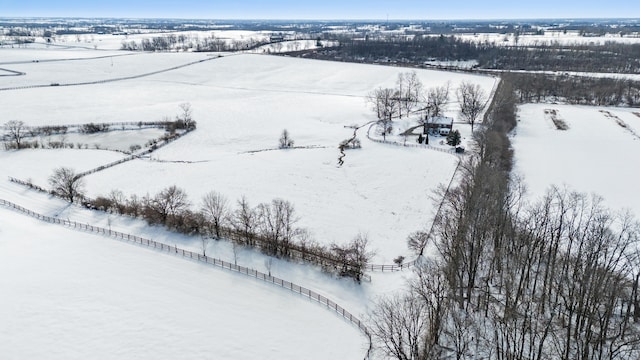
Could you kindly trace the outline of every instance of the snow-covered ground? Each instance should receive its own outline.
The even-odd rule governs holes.
[[[513,139],[516,162],[516,171],[524,175],[530,192],[533,197],[540,197],[550,185],[565,186],[577,191],[597,194],[603,197],[606,205],[615,210],[630,209],[636,217],[640,217],[640,193],[635,191],[640,173],[638,165],[638,154],[640,150],[640,113],[637,109],[547,104],[527,104],[519,107],[519,120]],[[557,130],[549,115],[545,116],[545,110],[556,110],[556,117],[564,121],[568,126],[568,130]]]
[[[134,160],[86,177],[88,195],[105,195],[114,189],[142,196],[175,184],[185,189],[196,209],[202,194],[215,189],[234,202],[244,194],[253,206],[279,197],[292,202],[300,219],[299,226],[308,228],[316,240],[325,244],[347,242],[360,232],[367,233],[377,254],[374,263],[389,263],[400,254],[413,259],[405,244],[408,233],[430,227],[435,209],[430,198],[437,185],[449,183],[458,160],[457,156],[428,149],[375,143],[366,139],[367,125],[357,131],[363,149],[347,150],[344,165],[338,167],[338,144],[353,135],[352,125],[364,125],[376,119],[364,99],[376,86],[393,87],[401,68],[242,54],[218,58],[200,54],[139,54],[112,58],[95,58],[101,51],[72,49],[48,59],[85,58],[79,61],[33,62],[34,54],[26,49],[1,48],[0,55],[6,54],[25,76],[0,77],[0,88],[33,84],[97,81],[141,74],[190,63],[195,64],[146,77],[92,85],[60,86],[1,91],[6,119],[24,121],[28,126],[153,121],[175,117],[181,103],[190,102],[198,129],[153,153],[151,159]],[[220,271],[106,239],[34,222],[0,209],[0,253],[0,285],[18,289],[14,296],[1,299],[0,333],[12,336],[0,339],[0,350],[17,343],[13,358],[42,357],[38,351],[52,352],[51,357],[88,357],[85,348],[105,352],[121,347],[134,357],[178,358],[185,347],[194,347],[194,357],[217,350],[222,358],[244,358],[236,353],[248,348],[246,359],[269,353],[283,359],[316,358],[362,358],[365,342],[357,329],[315,304],[237,275],[220,275]],[[90,149],[0,151],[0,197],[44,214],[100,226],[201,252],[201,239],[178,235],[135,219],[84,209],[7,181],[9,175],[46,187],[53,169],[64,165],[81,172],[121,159],[124,153]],[[377,297],[401,288],[410,272],[371,274],[373,280],[359,285],[348,279],[339,279],[312,266],[272,259],[271,273],[329,297],[360,318],[366,318],[368,308]],[[229,241],[208,241],[207,254],[266,272],[268,258],[252,249],[241,249],[236,257]],[[463,79],[480,84],[488,94],[496,83],[492,77],[422,70],[416,71],[426,87],[441,86],[450,80],[452,92]],[[46,281],[40,298],[22,302],[29,305],[21,317],[8,313]],[[278,150],[278,137],[287,128],[297,148]],[[266,306],[307,313],[308,317],[276,313],[277,320],[266,315]],[[147,326],[155,328],[143,337],[144,345],[127,339]],[[80,342],[56,338],[54,330],[70,331]],[[277,328],[258,325],[242,338],[242,331],[263,320]],[[96,141],[105,144],[116,132],[96,135]],[[447,107],[447,115],[455,115],[455,102]],[[131,304],[123,302],[122,294],[130,292]],[[298,318],[309,331],[297,331]],[[104,307],[106,311],[94,318],[93,310]],[[336,342],[322,334],[328,332],[341,339]],[[50,328],[32,328],[37,323],[51,324]],[[263,297],[253,313],[248,307]],[[108,339],[103,345],[91,343],[102,337]],[[68,308],[78,308],[78,315],[69,315]],[[405,119],[396,128],[412,126]],[[24,274],[23,280],[4,274]],[[261,331],[270,333],[257,343]],[[237,291],[242,299],[224,293]],[[16,326],[33,332],[14,332]],[[38,279],[43,268],[51,272]],[[297,344],[283,351],[283,344]],[[159,320],[147,320],[152,313]]]
[[[178,37],[183,36],[186,44],[212,37],[223,40],[226,42],[239,41],[246,41],[252,39],[258,41],[267,41],[272,32],[268,31],[234,30],[216,30],[214,31],[188,31],[170,32],[142,31],[138,33],[121,34],[89,34],[57,35],[53,38],[51,43],[46,43],[44,38],[39,37],[35,38],[35,44],[30,44],[25,47],[34,47],[52,50],[61,49],[62,51],[75,50],[96,50],[100,51],[109,50],[121,50],[123,42],[135,42],[139,45],[143,39],[151,39],[155,37],[162,37],[173,36]],[[0,40],[7,40],[8,45],[4,45],[5,48],[15,48],[24,46],[22,45],[11,45],[12,37],[0,35]]]
[[[467,40],[482,43],[494,43],[498,45],[512,46],[517,45],[525,46],[526,45],[547,45],[551,44],[570,45],[600,45],[609,42],[613,42],[627,44],[635,44],[640,43],[640,36],[636,34],[628,36],[622,36],[615,34],[608,34],[600,36],[584,36],[580,35],[579,31],[546,31],[541,35],[526,34],[515,37],[513,33],[506,34],[494,33],[474,33],[455,35],[458,37]]]
[[[302,296],[291,295],[288,291],[235,274],[115,240],[74,231],[59,226],[43,223],[5,209],[0,207],[0,342],[2,359],[115,359],[191,359],[214,358],[239,359],[274,358],[285,359],[361,359],[369,343],[357,328]]]
[[[351,64],[257,55],[232,55],[139,79],[94,85],[49,87],[4,92],[5,110],[29,125],[161,120],[165,116],[175,116],[179,103],[190,102],[199,129],[152,154],[153,160],[138,160],[86,177],[89,196],[105,195],[114,189],[142,196],[175,185],[185,189],[194,205],[198,205],[202,195],[212,190],[225,194],[233,203],[244,194],[252,205],[280,198],[291,201],[301,219],[299,225],[308,228],[317,240],[324,244],[348,242],[360,232],[368,234],[377,253],[375,263],[389,263],[398,255],[411,256],[406,247],[406,237],[411,232],[430,227],[434,207],[430,199],[431,191],[441,184],[447,184],[457,163],[457,157],[430,150],[407,148],[373,143],[364,139],[366,127],[358,131],[364,148],[347,152],[344,166],[338,167],[338,144],[351,136],[353,130],[344,126],[365,124],[376,118],[365,103],[366,94],[378,86],[395,86],[396,75],[404,69],[373,65]],[[191,61],[202,54],[143,54],[147,60],[141,61],[140,55],[122,57],[130,75],[136,68],[143,72],[177,64]],[[451,80],[452,92],[461,80],[478,82],[488,94],[496,81],[490,77],[422,70],[417,72],[426,87],[439,86]],[[33,75],[37,82],[54,81],[49,73],[78,80],[84,77],[72,62],[42,63],[27,63],[21,70],[30,73],[29,67],[44,67]],[[273,150],[283,129],[289,131],[299,149]],[[109,59],[87,60],[86,67],[95,62],[97,68],[110,67]],[[21,173],[21,177],[31,178],[38,184],[46,184],[46,174],[28,176]],[[39,100],[24,108],[25,94]],[[451,103],[448,110],[455,115],[455,105]],[[0,49],[12,52],[22,49]]]

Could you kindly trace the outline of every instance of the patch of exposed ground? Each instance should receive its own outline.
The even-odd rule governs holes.
[[[568,124],[559,116],[559,110],[555,109],[545,109],[544,112],[545,114],[545,118],[553,122],[557,130],[568,130],[569,128]]]

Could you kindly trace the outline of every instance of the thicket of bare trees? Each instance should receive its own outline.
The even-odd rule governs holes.
[[[640,82],[629,79],[619,79],[600,77],[587,77],[564,75],[505,73],[502,78],[510,80],[518,94],[521,102],[562,101],[573,104],[619,106],[640,106]]]
[[[488,117],[490,126],[477,132],[478,154],[461,165],[460,184],[444,194],[444,201],[434,227],[434,245],[438,255],[436,260],[428,260],[420,266],[407,294],[383,300],[372,314],[371,329],[380,351],[394,359],[474,358],[503,359],[634,359],[640,357],[640,297],[638,293],[640,224],[628,214],[613,212],[603,206],[600,199],[554,187],[537,203],[527,204],[523,199],[523,187],[519,180],[509,175],[512,165],[510,145],[506,133],[515,123],[514,107],[516,98],[509,82],[501,85]],[[419,245],[419,237],[413,236],[408,240]]]

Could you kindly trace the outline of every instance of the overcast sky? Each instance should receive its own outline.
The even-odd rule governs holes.
[[[550,0],[490,0],[478,1],[446,0],[326,0],[307,1],[281,0],[264,1],[260,0],[224,1],[208,0],[110,0],[106,1],[78,0],[55,1],[51,0],[22,0],[12,1],[0,0],[0,17],[34,17],[38,16],[71,17],[113,17],[227,19],[371,19],[379,20],[386,19],[511,19],[554,18],[640,18],[640,5],[637,0],[570,0],[566,1]]]

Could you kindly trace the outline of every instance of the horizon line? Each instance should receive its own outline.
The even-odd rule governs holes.
[[[176,20],[183,21],[187,20],[196,21],[265,21],[282,22],[286,21],[293,22],[381,22],[436,22],[475,21],[479,22],[492,21],[580,21],[592,20],[601,21],[623,20],[640,22],[640,18],[636,17],[551,17],[513,18],[460,18],[424,19],[416,18],[412,19],[408,18],[397,18],[393,19],[379,18],[381,19],[371,18],[352,19],[346,18],[342,19],[338,18],[313,19],[309,18],[207,18],[173,17],[149,17],[127,16],[107,16],[103,17],[99,16],[0,16],[0,20],[21,19],[59,19],[82,20]]]

